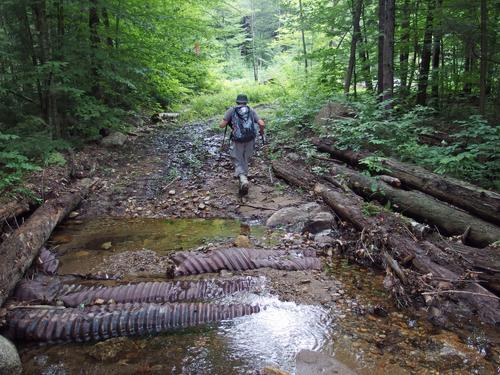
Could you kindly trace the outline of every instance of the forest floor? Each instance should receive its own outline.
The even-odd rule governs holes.
[[[245,275],[266,277],[271,290],[280,300],[321,307],[334,319],[329,337],[322,345],[322,350],[335,356],[360,373],[380,374],[389,373],[495,373],[498,368],[494,358],[498,353],[497,343],[488,339],[480,325],[472,332],[468,330],[450,332],[433,326],[419,311],[398,311],[388,294],[383,293],[383,273],[354,265],[337,255],[334,250],[317,243],[307,234],[268,230],[259,236],[248,233],[248,227],[262,226],[268,217],[281,208],[317,201],[313,193],[292,189],[272,175],[266,149],[259,141],[249,174],[251,184],[248,196],[242,199],[238,194],[238,181],[232,177],[232,164],[227,152],[219,152],[223,133],[213,130],[218,118],[181,126],[175,123],[163,123],[145,128],[141,136],[132,136],[123,148],[105,149],[96,146],[79,155],[83,160],[91,156],[99,166],[95,172],[99,180],[96,190],[84,200],[81,206],[52,238],[48,244],[55,248],[69,241],[64,234],[65,226],[77,227],[89,220],[102,220],[106,218],[169,219],[234,219],[244,224],[234,238],[226,238],[199,244],[198,250],[230,246],[316,249],[323,258],[326,271],[306,271],[292,272],[263,269],[244,272]],[[97,346],[47,348],[27,346],[20,351],[28,373],[36,373],[51,363],[61,364],[69,370],[74,366],[76,370],[88,356],[98,360],[93,369],[94,373],[109,373],[116,364],[116,341],[110,340],[99,344],[99,351],[115,353],[95,356]],[[162,258],[138,247],[119,256],[113,256],[81,273],[94,272],[113,274],[119,272],[127,279],[148,279],[143,274],[158,275],[164,272]],[[132,345],[117,357],[131,369],[145,373],[178,373],[171,370],[182,365],[184,359],[158,367],[144,369],[144,362],[130,354],[137,351],[138,340],[130,338]],[[348,242],[354,239],[354,229],[340,224],[336,231],[338,241]],[[332,366],[327,356],[304,364],[312,370],[314,366]],[[176,359],[186,353],[187,348],[177,348]],[[124,230],[135,231],[134,224],[129,221]],[[82,256],[77,264],[84,269],[85,262]],[[279,368],[281,363],[271,361],[271,367]],[[182,236],[190,236],[189,229]],[[46,358],[41,365],[40,357]]]

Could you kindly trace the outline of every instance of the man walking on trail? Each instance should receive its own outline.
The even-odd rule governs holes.
[[[228,110],[225,115],[219,127],[224,128],[229,125],[232,129],[230,138],[231,142],[230,152],[235,168],[235,177],[239,178],[240,186],[239,191],[242,196],[247,194],[249,188],[248,177],[248,168],[249,160],[254,151],[255,145],[255,140],[257,133],[256,125],[258,125],[260,135],[263,136],[264,132],[265,123],[252,108],[248,107],[248,97],[243,94],[239,94],[236,100],[236,106]]]

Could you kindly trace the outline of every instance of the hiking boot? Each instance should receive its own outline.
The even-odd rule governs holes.
[[[242,196],[244,196],[248,194],[249,187],[249,183],[247,178],[245,175],[241,174],[239,177],[240,182],[239,193]]]

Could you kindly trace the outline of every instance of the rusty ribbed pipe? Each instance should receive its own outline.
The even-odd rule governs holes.
[[[215,250],[208,254],[197,253],[193,252],[175,254],[172,258],[177,265],[175,272],[175,276],[190,275],[217,272],[222,270],[239,271],[266,267],[290,271],[312,269],[321,269],[321,261],[312,254],[308,252],[298,252],[283,250],[268,250],[256,249],[230,248],[228,249]]]
[[[153,304],[119,304],[100,306],[93,306],[83,309],[68,308],[64,309],[40,309],[20,308],[9,311],[7,318],[7,336],[14,340],[45,342],[52,343],[97,341],[120,336],[137,336],[165,332],[173,329],[190,327],[238,317],[255,313],[260,311],[260,307],[242,304],[232,305],[223,305],[196,303]]]
[[[76,307],[82,304],[91,304],[98,299],[106,301],[112,300],[117,303],[161,303],[183,301],[195,301],[210,298],[215,298],[232,294],[236,292],[250,289],[254,281],[250,276],[243,278],[236,278],[225,280],[203,280],[193,281],[185,280],[174,282],[144,282],[137,284],[132,284],[109,287],[94,287],[86,288],[74,293],[68,293],[61,298],[65,306],[72,307]]]

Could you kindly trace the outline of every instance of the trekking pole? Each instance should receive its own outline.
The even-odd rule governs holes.
[[[222,142],[219,153],[219,157],[217,163],[217,168],[219,168],[220,162],[222,158],[222,155],[225,143],[225,140],[227,132],[227,126],[228,128],[227,124],[224,131],[224,134]]]

